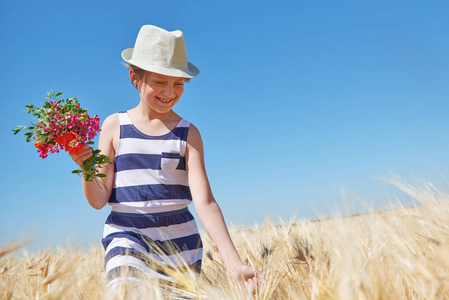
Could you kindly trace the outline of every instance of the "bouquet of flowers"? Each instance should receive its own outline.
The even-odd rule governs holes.
[[[42,107],[36,107],[33,105],[26,105],[27,113],[30,113],[38,119],[37,125],[33,123],[29,126],[20,126],[12,131],[16,134],[25,129],[26,142],[33,140],[38,153],[43,159],[47,157],[49,153],[58,153],[60,149],[63,149],[71,154],[79,154],[84,148],[84,143],[90,145],[94,144],[92,140],[100,130],[99,119],[97,115],[90,117],[85,109],[81,108],[76,97],[65,99],[59,99],[62,93],[55,94],[53,90],[47,93],[47,97]],[[110,158],[105,155],[100,155],[100,150],[94,150],[92,156],[86,160],[80,169],[71,172],[77,174],[82,173],[86,181],[91,181],[99,177],[105,177],[106,175],[98,172],[98,169],[105,164],[111,163]]]

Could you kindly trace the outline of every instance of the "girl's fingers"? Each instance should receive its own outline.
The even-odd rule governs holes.
[[[235,273],[233,275],[234,278],[237,283],[241,285],[242,285],[243,283],[247,290],[250,294],[250,295],[254,295],[257,291],[258,289],[264,285],[264,274],[256,269],[245,265]]]
[[[253,273],[245,282],[245,284],[249,293],[252,295],[254,295],[258,289],[262,287],[264,284],[264,274],[256,269],[253,269]]]
[[[70,155],[72,159],[77,165],[82,166],[85,161],[90,157],[92,156],[92,149],[89,145],[85,144],[84,145],[84,150],[78,154],[76,154]]]
[[[245,282],[246,287],[248,291],[251,295],[254,295],[257,289],[256,287],[257,285],[254,281],[254,280],[250,278],[251,279],[247,279]]]
[[[263,277],[265,277],[263,273],[259,271],[256,270],[255,276],[257,281],[260,281],[258,282],[263,283],[265,278]]]

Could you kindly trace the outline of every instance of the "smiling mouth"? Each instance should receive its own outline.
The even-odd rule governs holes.
[[[158,97],[156,98],[163,103],[169,103],[174,99],[162,99]]]

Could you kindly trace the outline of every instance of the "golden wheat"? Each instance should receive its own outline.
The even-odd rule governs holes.
[[[387,211],[343,218],[324,219],[315,221],[302,220],[281,224],[267,220],[261,225],[250,228],[231,228],[231,235],[244,261],[265,273],[265,282],[254,296],[249,296],[243,287],[233,282],[228,275],[213,244],[207,236],[203,235],[204,251],[202,274],[199,280],[187,272],[173,275],[181,284],[177,286],[170,286],[151,279],[136,293],[128,287],[123,288],[117,299],[130,299],[140,297],[144,299],[362,299],[449,299],[449,197],[430,185],[410,185],[394,177],[389,180],[417,200],[418,205],[413,208],[396,207]],[[67,247],[63,249],[41,251],[37,253],[20,252],[21,243],[13,243],[0,248],[0,299],[103,299],[105,295],[105,275],[103,271],[103,250],[99,247],[93,247],[88,251],[82,251]]]

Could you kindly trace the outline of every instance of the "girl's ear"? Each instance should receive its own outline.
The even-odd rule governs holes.
[[[141,78],[139,78],[139,76],[135,71],[130,68],[129,70],[129,74],[130,80],[133,86],[138,90],[140,90],[140,82]]]
[[[135,72],[130,68],[129,69],[129,75],[131,82],[133,82],[138,79],[135,77],[137,77]]]

